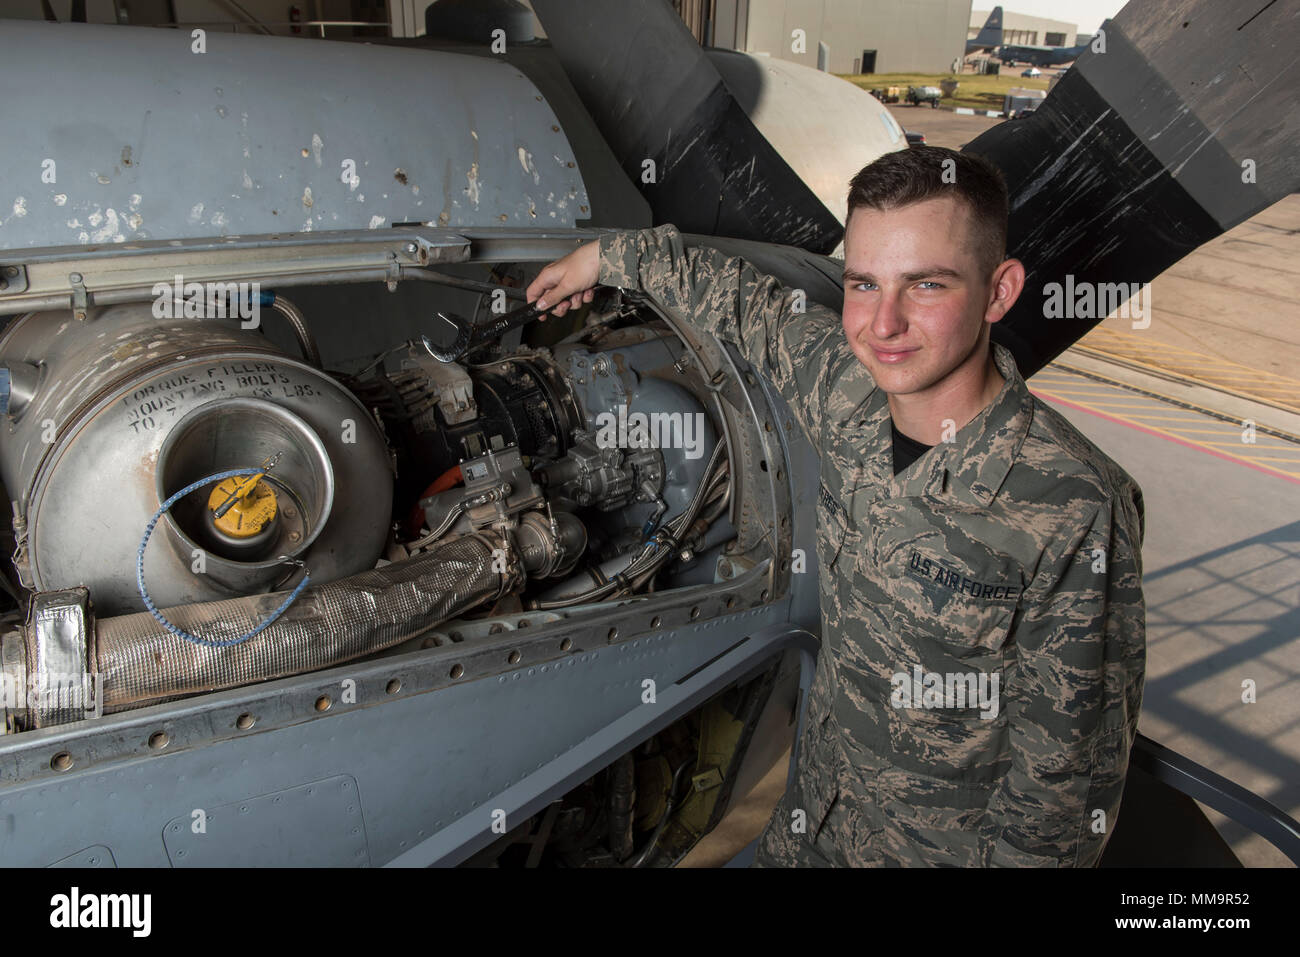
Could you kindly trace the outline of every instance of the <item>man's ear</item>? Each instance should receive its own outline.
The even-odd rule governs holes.
[[[1026,273],[1022,262],[1014,258],[1003,261],[995,270],[992,277],[989,302],[986,310],[985,321],[991,323],[1001,320],[1014,304],[1024,288]]]

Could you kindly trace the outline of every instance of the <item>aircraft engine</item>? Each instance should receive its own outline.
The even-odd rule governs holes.
[[[355,386],[359,394],[376,404],[390,434],[405,437],[398,444],[398,474],[436,477],[419,496],[408,527],[429,529],[411,548],[423,547],[447,535],[490,527],[507,528],[523,537],[525,568],[533,577],[554,579],[571,570],[589,546],[604,564],[548,588],[547,600],[577,597],[624,570],[667,519],[685,514],[705,484],[708,456],[717,446],[718,433],[700,397],[691,392],[678,368],[685,360],[681,343],[674,338],[629,328],[594,346],[569,341],[552,349],[519,349],[508,356],[470,365],[440,362],[419,345],[411,345],[398,370],[372,382]]]
[[[90,309],[83,319],[57,310],[24,314],[0,338],[0,389],[10,426],[0,437],[0,474],[12,499],[15,568],[25,609],[0,637],[0,679],[17,688],[32,674],[95,674],[94,708],[109,712],[305,672],[400,648],[451,620],[533,611],[542,622],[581,606],[717,580],[750,567],[733,544],[766,549],[764,525],[751,509],[746,536],[733,524],[735,487],[725,434],[746,438],[741,454],[756,457],[755,423],[719,401],[719,386],[730,380],[661,317],[624,301],[593,307],[588,325],[556,343],[510,345],[494,336],[451,362],[425,334],[387,350],[361,372],[325,372],[305,314],[277,294],[257,298],[289,323],[304,360],[275,345],[242,304],[208,296],[199,318],[138,301]],[[7,709],[10,729],[39,728],[78,719],[80,712],[54,696]],[[316,321],[339,328],[345,317],[336,309]],[[463,328],[485,329],[476,314]]]

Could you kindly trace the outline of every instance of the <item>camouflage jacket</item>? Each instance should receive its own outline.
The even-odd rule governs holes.
[[[646,292],[681,318],[732,343],[782,393],[821,457],[817,512],[823,639],[809,704],[796,784],[768,827],[790,829],[795,811],[804,811],[807,841],[814,840],[836,801],[850,808],[851,827],[833,837],[837,861],[852,864],[1094,866],[1115,822],[1138,718],[1145,663],[1145,618],[1141,582],[1142,500],[1137,484],[1063,418],[1030,394],[1008,350],[992,346],[1005,384],[991,405],[895,477],[887,397],[848,348],[837,313],[814,303],[795,314],[793,292],[743,260],[706,247],[686,248],[675,226],[602,236],[599,282]]]

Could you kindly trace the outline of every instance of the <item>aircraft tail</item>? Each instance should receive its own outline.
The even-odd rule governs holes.
[[[990,48],[1002,45],[1003,35],[1003,10],[1002,6],[995,6],[979,32],[973,40],[969,41],[968,46],[972,48]]]

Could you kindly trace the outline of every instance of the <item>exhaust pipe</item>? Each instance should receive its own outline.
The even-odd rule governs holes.
[[[518,586],[524,574],[516,559],[503,574],[491,570],[500,542],[479,533],[452,539],[412,558],[318,586],[309,586],[280,618],[249,641],[225,647],[200,646],[169,633],[147,612],[104,619],[87,628],[68,626],[85,604],[83,588],[49,594],[65,596],[60,607],[30,616],[24,632],[25,653],[23,684],[54,661],[85,665],[85,671],[95,675],[104,713],[123,711],[169,700],[318,670],[393,647]],[[283,601],[283,592],[167,608],[166,617],[183,630],[217,641],[233,639],[251,630]],[[19,720],[27,727],[46,727],[85,717],[65,707],[48,707],[31,700]],[[5,655],[6,678],[16,680],[14,655]]]

